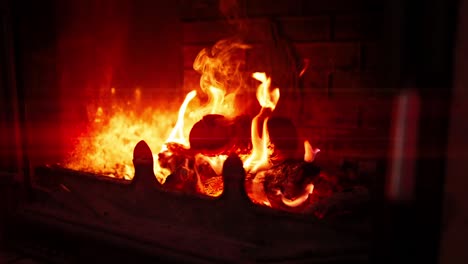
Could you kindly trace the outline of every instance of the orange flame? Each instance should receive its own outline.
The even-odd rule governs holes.
[[[184,118],[187,107],[190,102],[194,99],[197,94],[196,91],[191,91],[186,95],[185,99],[180,108],[178,114],[178,118],[176,124],[173,129],[171,133],[167,139],[165,143],[171,142],[178,143],[189,148],[189,143],[187,139],[184,135]],[[161,152],[167,150],[167,146],[163,145]]]
[[[271,78],[267,77],[265,73],[264,73],[257,72],[253,73],[252,77],[261,82],[257,90],[257,99],[262,107],[263,108],[269,108],[272,112],[275,108],[277,103],[278,103],[280,95],[279,88],[276,88],[271,91],[269,91],[271,83]]]
[[[304,151],[305,149],[304,160],[306,162],[313,162],[318,152],[320,152],[320,149],[317,148],[315,149],[314,150],[308,140],[305,140],[304,143]]]
[[[286,198],[279,190],[279,195],[281,195],[281,199],[284,204],[290,207],[296,207],[304,203],[309,197],[313,192],[314,188],[314,185],[312,184],[308,184],[305,189],[303,194],[298,197],[294,199],[290,199]]]
[[[250,192],[248,192],[248,196],[249,196],[251,200],[258,204],[264,205],[270,207],[271,207],[271,204],[266,194],[265,187],[264,183],[266,175],[265,176],[265,171],[259,171],[252,180],[250,188]]]
[[[172,109],[172,105],[168,105],[159,109],[148,108],[138,114],[133,108],[134,104],[126,105],[117,103],[109,107],[98,107],[91,119],[89,130],[79,138],[74,149],[66,159],[63,164],[66,168],[100,174],[111,177],[123,178],[129,180],[133,178],[134,174],[134,169],[132,161],[132,155],[135,145],[142,139],[147,142],[153,151],[162,147],[166,136],[170,134],[173,123],[175,113]],[[116,89],[109,89],[112,95],[116,93]],[[134,100],[138,101],[138,95]]]
[[[262,131],[262,136],[259,135],[258,131],[259,121],[266,109],[274,110],[279,99],[280,95],[278,87],[269,92],[271,81],[271,79],[267,77],[265,73],[256,72],[251,76],[261,82],[257,90],[257,98],[259,103],[262,107],[259,114],[256,115],[252,121],[251,129],[252,147],[252,152],[244,162],[244,169],[249,172],[254,174],[259,170],[267,168],[271,166],[269,158],[272,152],[269,148],[271,144],[267,126],[268,120],[268,116],[263,120]]]

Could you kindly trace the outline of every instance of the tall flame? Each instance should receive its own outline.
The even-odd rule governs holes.
[[[252,173],[256,173],[259,169],[264,169],[271,165],[269,161],[269,158],[272,152],[269,148],[271,143],[267,126],[268,121],[268,117],[264,118],[262,126],[262,136],[259,135],[258,130],[260,120],[266,110],[273,111],[275,108],[280,96],[280,93],[278,87],[270,91],[271,79],[264,73],[254,72],[252,77],[260,81],[262,83],[258,86],[257,93],[257,99],[262,108],[259,113],[253,118],[251,128],[252,148],[252,152],[244,162],[244,169]]]
[[[280,95],[279,88],[276,88],[271,91],[269,91],[271,83],[271,78],[267,77],[265,73],[264,73],[257,72],[253,73],[252,77],[261,82],[257,90],[257,99],[262,108],[274,110],[279,100]]]
[[[179,110],[177,122],[168,138],[167,137],[166,143],[171,142],[178,143],[184,146],[189,147],[189,143],[187,139],[184,135],[184,119],[186,110],[189,103],[194,99],[197,94],[198,93],[194,90],[187,94]],[[167,150],[167,146],[163,145],[161,152]]]

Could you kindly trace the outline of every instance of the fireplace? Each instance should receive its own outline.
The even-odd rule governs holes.
[[[450,63],[452,35],[440,37],[440,64],[425,67],[422,51],[413,56],[416,45],[403,46],[408,41],[422,43],[417,24],[405,31],[393,30],[401,21],[394,16],[399,7],[383,1],[292,1],[190,0],[174,3],[120,0],[116,1],[46,1],[25,7],[16,2],[6,3],[4,15],[4,44],[6,67],[4,81],[11,88],[5,93],[10,113],[5,118],[11,140],[6,143],[10,150],[4,163],[24,192],[11,217],[11,230],[7,235],[16,249],[61,263],[87,260],[112,261],[218,262],[369,263],[373,257],[391,256],[390,249],[405,251],[395,236],[414,227],[417,217],[437,218],[419,201],[432,194],[433,205],[441,202],[436,183],[442,178],[434,175],[429,188],[420,187],[414,171],[421,168],[414,159],[436,172],[444,158],[437,152],[444,148],[449,89],[435,89],[450,86],[450,71],[437,71]],[[421,81],[431,71],[440,73],[433,83]],[[409,219],[406,228],[394,230],[404,214]],[[423,129],[430,129],[435,136],[424,136]],[[415,208],[425,211],[416,217],[412,215]],[[439,12],[451,12],[453,6],[447,6]],[[429,106],[437,106],[438,112],[431,112]],[[437,219],[426,225],[437,226]]]

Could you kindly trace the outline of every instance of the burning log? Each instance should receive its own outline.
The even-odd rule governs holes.
[[[276,153],[285,158],[291,158],[295,157],[300,145],[298,134],[295,126],[293,122],[289,118],[281,117],[271,117],[267,124],[271,142],[274,144]]]
[[[248,174],[246,184],[249,197],[256,203],[282,210],[295,213],[312,214],[319,218],[335,216],[346,214],[364,209],[369,201],[369,193],[367,188],[361,185],[348,186],[340,177],[334,174],[330,175],[321,171],[319,167],[313,163],[310,163],[289,159],[267,170],[258,172],[256,175]]]
[[[198,151],[202,153],[208,153],[218,154],[223,152],[227,147],[230,142],[233,135],[232,126],[232,121],[221,115],[206,115],[198,122],[193,126],[190,132],[189,139],[190,145],[192,150]]]
[[[305,202],[312,191],[313,186],[312,182],[320,174],[320,169],[312,163],[307,163],[302,161],[292,160],[287,160],[263,172],[264,176],[263,186],[267,197],[270,202],[272,207],[277,208],[288,208],[288,212],[292,210],[287,207],[294,207],[294,211],[300,211],[302,210],[300,206]]]
[[[272,167],[248,174],[245,178],[245,185],[228,183],[231,176],[223,174],[220,164],[224,163],[228,153],[249,154],[252,150],[251,127],[252,119],[246,116],[242,116],[230,119],[220,115],[207,115],[193,126],[189,138],[191,149],[177,143],[167,143],[167,150],[159,154],[159,162],[161,167],[167,169],[171,172],[166,181],[164,187],[191,193],[201,193],[209,196],[230,195],[250,197],[255,203],[290,212],[314,214],[318,217],[346,212],[346,210],[356,208],[362,202],[368,199],[366,189],[349,187],[338,174],[330,174],[322,173],[316,162],[307,162],[295,159],[299,145],[299,140],[295,126],[290,119],[279,117],[272,117],[268,119],[267,130],[258,131],[258,135],[267,132],[275,151],[271,157]],[[231,188],[243,190],[239,192],[231,190]],[[236,166],[244,170],[240,160],[240,165]],[[231,163],[238,159],[230,158]]]
[[[193,151],[208,155],[216,155],[225,154],[235,150],[242,152],[248,149],[250,142],[250,131],[251,119],[247,116],[240,116],[233,119],[229,119],[221,115],[207,115],[192,127],[189,137],[190,146]]]
[[[192,127],[189,137],[190,146],[193,151],[209,155],[224,154],[233,151],[243,154],[247,152],[251,143],[251,127],[252,119],[245,115],[239,116],[233,119],[229,119],[221,115],[207,115]],[[268,122],[268,129],[272,143],[275,145],[275,149],[285,157],[292,158],[298,149],[300,144],[296,128],[290,119],[283,117],[271,117]]]
[[[173,189],[181,190],[186,191],[190,193],[196,193],[197,185],[196,175],[193,169],[194,163],[194,154],[191,150],[186,148],[182,145],[177,143],[167,143],[167,150],[158,154],[158,160],[161,167],[170,170],[171,174],[167,178],[164,186]]]
[[[234,144],[231,150],[239,154],[247,154],[250,152],[252,139],[251,138],[251,128],[252,118],[246,115],[243,115],[236,117],[235,121],[233,125]]]
[[[196,173],[197,177],[197,182],[198,192],[209,196],[216,197],[220,195],[223,191],[224,184],[223,183],[221,168],[218,164],[223,164],[219,157],[214,157],[214,162],[217,164],[212,164],[209,160],[213,157],[207,157],[198,153],[195,157],[195,162],[194,169]]]
[[[320,172],[320,168],[312,163],[307,163],[302,161],[290,160],[286,160],[286,161],[266,171],[265,190],[281,190],[285,196],[289,198],[293,198],[299,195],[303,191],[307,184],[312,183],[313,179],[318,176]]]
[[[158,154],[158,160],[161,167],[168,169],[173,172],[179,168],[184,166],[189,167],[193,167],[193,160],[195,155],[191,150],[186,148],[183,145],[176,143],[171,142],[166,144],[167,150],[162,152]]]

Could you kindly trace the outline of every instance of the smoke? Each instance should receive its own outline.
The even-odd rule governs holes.
[[[245,77],[243,73],[243,70],[245,66],[245,50],[249,48],[249,45],[244,44],[241,40],[235,39],[225,39],[218,41],[215,45],[210,48],[202,49],[194,61],[193,68],[201,74],[200,85],[202,91],[206,93],[210,87],[215,87],[224,91],[228,94],[240,90],[244,85]]]

